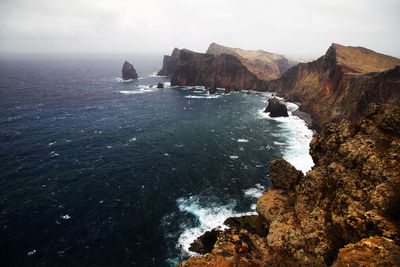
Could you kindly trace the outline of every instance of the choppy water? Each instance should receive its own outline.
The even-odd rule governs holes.
[[[170,88],[168,78],[153,75],[160,67],[162,57],[131,57],[141,79],[125,83],[119,79],[123,58],[83,59],[60,58],[0,59],[0,255],[5,265],[134,266],[164,266],[173,265],[190,255],[187,249],[191,241],[204,231],[220,225],[228,216],[254,213],[256,200],[269,185],[267,162],[282,156],[306,172],[313,162],[308,154],[308,146],[312,133],[298,117],[272,119],[262,112],[270,95],[241,94],[209,96],[201,87],[189,88],[182,87]],[[163,81],[167,88],[161,90],[149,87]],[[287,102],[290,111],[298,107]]]

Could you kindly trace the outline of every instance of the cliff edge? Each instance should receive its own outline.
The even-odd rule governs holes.
[[[290,101],[294,101],[302,103],[301,110],[310,113],[313,118],[313,127],[320,131],[330,122],[338,122],[345,118],[353,122],[359,122],[362,115],[369,103],[375,102],[400,105],[400,59],[377,53],[371,50],[360,47],[343,46],[338,44],[331,44],[325,55],[314,61],[307,63],[301,63],[285,72],[279,79],[268,81],[265,90],[277,92]]]
[[[178,266],[286,266],[290,265],[335,266],[358,266],[363,265],[386,266],[400,266],[400,110],[400,106],[370,104],[366,109],[365,116],[357,125],[346,120],[328,125],[310,144],[310,153],[313,158],[315,165],[305,176],[284,160],[278,160],[270,162],[270,174],[272,185],[257,201],[257,211],[266,231],[261,232],[251,231],[238,227],[233,227],[220,233],[211,253],[198,257],[192,257]]]
[[[235,56],[247,67],[249,71],[256,75],[260,80],[270,80],[279,78],[280,76],[290,68],[298,64],[298,62],[292,59],[290,59],[282,55],[271,53],[261,50],[246,50],[238,48],[233,48],[224,46],[214,43],[212,43],[207,50],[206,54],[212,54],[216,56],[223,54],[229,54]]]

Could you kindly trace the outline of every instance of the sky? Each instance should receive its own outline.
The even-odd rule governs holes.
[[[400,58],[400,0],[258,0],[85,0],[0,0],[0,53],[52,53],[105,54],[141,53],[170,54],[174,47],[185,48],[198,52],[205,52],[211,42],[232,47],[239,47],[245,49],[261,49],[269,52],[278,53],[294,57],[317,57],[325,53],[331,43],[355,46],[360,46]]]

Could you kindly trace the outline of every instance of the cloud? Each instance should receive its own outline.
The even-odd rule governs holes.
[[[187,48],[197,51],[204,51],[211,42],[250,49],[259,49],[291,55],[321,55],[333,41],[347,45],[361,45],[384,53],[400,56],[400,38],[398,34],[400,4],[397,0],[331,1],[318,1],[314,0],[300,1],[291,0],[271,1],[250,0],[246,1],[230,0],[192,0],[120,0],[116,1],[94,0],[60,0],[56,1],[44,0],[39,1],[29,0],[1,0],[0,5],[0,52],[29,52],[124,53],[144,53],[148,52],[169,53],[174,47]]]

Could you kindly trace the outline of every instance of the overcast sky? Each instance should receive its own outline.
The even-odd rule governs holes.
[[[281,0],[275,1],[257,0],[79,0],[0,0],[0,53],[16,52],[35,53],[170,53],[174,47],[185,48],[204,53],[211,42],[247,49],[260,49],[292,56],[318,56],[324,54],[332,42],[348,45],[361,46],[400,58],[400,0]]]

